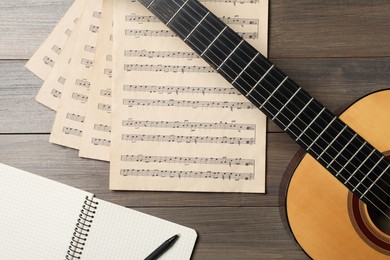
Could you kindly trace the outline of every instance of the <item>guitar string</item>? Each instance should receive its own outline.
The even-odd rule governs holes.
[[[371,193],[376,197],[387,207],[390,207],[384,202],[370,190],[367,191]],[[198,22],[195,18],[191,16],[187,11],[183,10],[185,12],[190,15],[190,17],[194,19],[194,20]],[[361,185],[367,189],[367,188],[364,183],[360,183],[359,185]],[[198,26],[201,26],[209,32],[211,32],[201,24]],[[196,14],[197,12],[192,7],[188,5]],[[374,182],[375,186],[377,186],[383,191],[382,188],[375,183]],[[206,22],[215,28],[213,25],[206,20]],[[370,201],[374,206],[377,206],[373,203],[366,197],[366,199]],[[181,6],[174,1],[173,2],[180,7]],[[373,181],[367,176],[366,176],[368,180],[369,180]],[[345,180],[346,180],[341,174],[340,176]],[[228,41],[229,39],[223,35]],[[356,177],[354,176],[353,177],[356,181]],[[177,29],[174,26],[170,25],[174,28]],[[244,90],[245,89],[240,86],[238,87],[240,87]],[[384,192],[387,196],[388,194],[384,191]],[[261,95],[261,94],[256,91],[257,93]],[[361,193],[358,189],[357,192],[359,192]],[[248,75],[251,77],[251,76],[249,73]],[[362,167],[361,165],[358,167]],[[335,170],[332,166],[331,168],[332,168]],[[185,29],[187,28],[182,27]],[[247,82],[246,83],[250,86]],[[315,151],[312,152],[316,153]],[[200,15],[199,12],[198,14]],[[238,66],[237,63],[236,65]],[[228,76],[230,77],[229,74]],[[282,121],[281,123],[283,124]],[[381,211],[379,208],[378,209]],[[179,15],[178,13],[177,15]],[[238,83],[237,85],[239,85]],[[364,164],[363,166],[365,166]],[[386,182],[385,184],[387,184]]]

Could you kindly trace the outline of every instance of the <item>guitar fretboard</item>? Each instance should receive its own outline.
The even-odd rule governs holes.
[[[379,152],[331,112],[285,75],[247,42],[209,11],[201,4],[195,0],[139,0],[145,6],[192,48],[198,55],[204,59],[242,94],[250,100],[254,106],[261,110],[310,154],[315,158],[349,189],[366,203],[375,206],[383,212],[389,209],[389,195],[390,165],[388,160]]]

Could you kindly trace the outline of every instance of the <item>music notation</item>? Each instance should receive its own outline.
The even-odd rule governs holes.
[[[47,65],[51,67],[53,67],[55,63],[54,60],[47,56],[46,55],[43,59],[43,62]]]
[[[140,154],[140,155],[121,155],[121,161],[130,162],[156,163],[175,163],[188,165],[191,164],[201,164],[224,165],[229,165],[230,167],[233,165],[250,166],[254,166],[255,160],[250,159],[234,158],[230,158],[224,157],[218,158],[210,157],[212,158],[204,157],[188,157],[166,156],[148,156]]]
[[[78,93],[74,93],[76,92],[72,93],[72,99],[80,101],[83,103],[86,103],[88,100],[88,96]]]
[[[99,103],[98,106],[98,110],[107,111],[107,112],[111,112],[111,105],[107,104]]]
[[[82,136],[82,132],[81,130],[69,127],[63,127],[63,130],[62,131],[64,134],[77,136],[81,137]]]
[[[60,76],[57,81],[61,84],[64,85],[66,81],[66,77],[65,79],[64,77]]]
[[[100,19],[101,19],[101,14],[103,13],[95,11],[93,13],[93,17]]]
[[[111,90],[101,90],[100,92],[100,96],[112,97],[111,96]]]
[[[99,26],[94,25],[90,25],[89,31],[93,32],[94,33],[98,33],[99,29]]]
[[[62,92],[55,89],[52,89],[51,94],[53,97],[57,98],[61,97]]]
[[[110,77],[111,79],[112,75],[112,69],[104,69],[104,74]]]
[[[244,26],[245,25],[258,25],[259,23],[259,19],[245,18],[233,17],[228,17],[224,16],[219,18],[225,23],[228,24],[236,24]],[[161,21],[155,16],[151,15],[145,16],[147,15],[140,15],[133,14],[129,15],[126,15],[125,20],[128,22],[145,23],[143,22],[152,23],[161,23]]]
[[[203,101],[181,100],[172,100],[174,99],[166,100],[161,100],[139,99],[123,99],[123,104],[130,107],[137,106],[164,106],[171,107],[169,106],[180,107],[191,107],[195,109],[198,108],[219,108],[224,109],[229,108],[232,112],[234,108],[235,109],[253,109],[256,107],[249,102],[239,102],[217,101]]]
[[[93,61],[85,58],[82,58],[81,63],[83,65],[87,68],[91,68],[93,65]]]
[[[89,81],[85,80],[82,80],[78,79],[75,81],[75,85],[83,87],[89,88],[91,84]]]
[[[184,58],[190,60],[194,59],[198,59],[200,58],[195,52],[187,51],[157,51],[137,50],[125,50],[124,55],[127,57],[135,57],[162,58]]]
[[[89,45],[85,45],[84,47],[84,51],[90,52],[91,53],[95,53],[96,49],[96,47]]]
[[[204,178],[224,180],[232,180],[236,181],[243,180],[253,180],[254,178],[253,173],[246,173],[224,172],[218,172],[208,171],[204,172],[200,171],[186,171],[164,170],[160,170],[130,169],[121,169],[119,173],[123,176],[146,176],[150,177],[173,178]]]
[[[151,128],[172,128],[176,129],[180,128],[185,129],[191,129],[191,131],[202,129],[214,129],[235,130],[239,132],[246,130],[253,131],[257,128],[255,124],[240,124],[233,122],[206,123],[204,122],[191,122],[186,120],[184,121],[143,121],[130,119],[122,121],[122,126],[134,127],[134,128],[138,129],[142,127]]]
[[[73,113],[67,113],[66,118],[70,120],[83,123],[85,119],[85,116],[78,115]]]
[[[111,143],[111,141],[106,139],[94,138],[92,138],[91,141],[92,144],[96,145],[105,146],[109,147]]]
[[[60,54],[62,50],[59,46],[55,45],[53,45],[51,49],[58,55],[60,55]]]
[[[158,30],[146,30],[130,29],[126,29],[125,31],[125,35],[128,36],[133,36],[137,38],[142,37],[178,37],[175,33],[170,30],[162,30],[164,29]],[[247,39],[257,39],[258,37],[258,33],[256,32],[237,32],[242,38]]]
[[[72,30],[68,29],[65,31],[65,33],[69,38],[72,32]]]
[[[210,94],[215,94],[222,95],[220,94],[231,95],[241,95],[240,92],[233,87],[200,87],[178,86],[167,86],[145,85],[124,85],[123,88],[124,91],[135,92],[146,92],[150,93],[169,94],[175,93],[176,95],[181,94],[203,94],[201,95]]]
[[[112,55],[107,55],[106,57],[106,61],[113,61],[113,59]]]
[[[107,132],[110,133],[111,131],[111,126],[102,124],[94,124],[94,130],[103,132]]]
[[[212,67],[208,66],[192,66],[170,65],[160,65],[138,64],[125,64],[124,66],[124,70],[127,71],[137,71],[158,72],[171,72],[175,73],[179,72],[183,73],[187,72],[196,73],[214,73],[215,71]]]
[[[226,144],[237,145],[242,145],[244,144],[251,145],[255,144],[255,138],[249,138],[229,137],[225,136],[221,137],[199,136],[187,136],[165,135],[148,135],[126,134],[122,134],[122,140],[126,141],[130,141],[134,143],[139,141],[142,142],[163,142],[186,143],[192,143],[196,144],[203,143]]]

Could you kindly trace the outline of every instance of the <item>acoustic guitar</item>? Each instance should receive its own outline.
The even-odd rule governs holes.
[[[228,81],[302,147],[307,153],[297,167],[291,179],[287,193],[287,214],[290,227],[296,239],[303,249],[313,258],[373,259],[390,258],[390,161],[383,152],[390,150],[390,113],[387,106],[390,101],[390,91],[381,91],[363,98],[348,109],[339,117],[335,115],[284,74],[273,64],[196,0],[138,0],[174,32]]]

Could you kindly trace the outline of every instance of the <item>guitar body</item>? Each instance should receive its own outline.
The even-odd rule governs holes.
[[[295,170],[288,187],[286,202],[287,217],[291,229],[297,241],[309,256],[315,259],[390,259],[390,249],[389,222],[385,223],[386,232],[376,226],[368,213],[367,207],[362,203],[339,181],[332,175],[311,156],[306,153]],[[347,124],[380,151],[386,154],[390,149],[390,90],[384,90],[367,96],[361,99],[348,108],[340,117]]]

